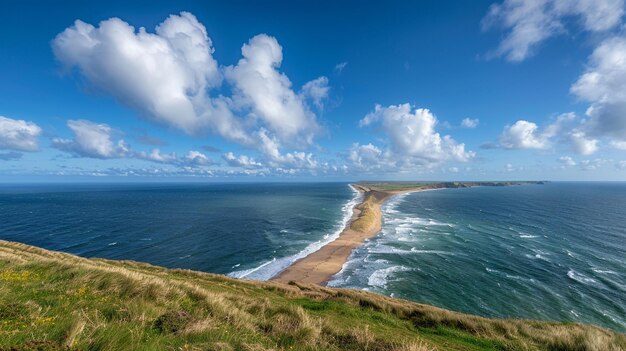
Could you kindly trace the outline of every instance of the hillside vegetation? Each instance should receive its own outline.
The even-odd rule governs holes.
[[[457,313],[433,307],[359,291],[287,284],[241,281],[221,276],[185,270],[172,270],[135,262],[88,259],[0,240],[0,350],[317,350],[589,350],[606,351],[626,349],[626,336],[593,326],[549,322],[489,319]]]

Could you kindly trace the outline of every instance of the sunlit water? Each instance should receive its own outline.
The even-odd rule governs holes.
[[[384,226],[380,234],[355,251],[342,271],[330,283],[335,286],[360,288],[469,313],[492,316],[589,322],[626,332],[626,183],[549,183],[545,185],[436,190],[395,197],[384,206]],[[251,279],[269,279],[297,259],[317,249],[337,236],[360,198],[346,183],[329,184],[292,184],[58,185],[0,186],[0,239],[17,241],[89,257],[138,260],[169,267],[187,268]]]
[[[360,288],[469,313],[491,316],[590,322],[626,332],[626,183],[549,183],[545,185],[530,185],[510,187],[484,187],[464,189],[449,189],[414,193],[394,198],[384,206],[384,226],[380,234],[355,251],[341,273],[330,284],[334,286]]]
[[[255,279],[267,279],[289,265],[292,261],[322,245],[340,231],[343,221],[350,209],[345,207],[355,198],[355,192],[344,183],[336,184],[229,184],[85,185],[43,185],[21,186],[5,185],[0,188],[0,239],[22,242],[54,250],[59,250],[84,256],[143,261],[169,267],[186,268],[224,274],[240,271],[234,275]]]

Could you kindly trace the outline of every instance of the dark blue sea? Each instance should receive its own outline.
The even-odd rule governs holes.
[[[541,185],[438,190],[414,193],[395,197],[384,206],[383,232],[355,251],[344,268],[330,283],[335,286],[359,288],[464,312],[488,316],[587,322],[626,332],[626,183],[575,183],[555,182]],[[0,239],[16,241],[90,257],[144,261],[169,267],[187,268],[251,279],[269,279],[297,259],[317,249],[337,236],[348,219],[353,205],[359,201],[359,196],[346,183],[298,184],[158,184],[0,185]]]

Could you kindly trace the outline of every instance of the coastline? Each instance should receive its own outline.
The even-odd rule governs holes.
[[[360,246],[368,239],[378,234],[382,228],[382,213],[381,208],[387,200],[396,195],[432,190],[455,188],[465,188],[481,186],[506,186],[528,184],[543,184],[543,182],[427,182],[423,183],[361,183],[349,184],[363,194],[363,200],[359,204],[354,206],[352,216],[336,239],[323,246],[318,250],[306,256],[295,261],[281,272],[269,280],[285,283],[294,282],[309,284],[326,285],[334,275],[340,272],[353,250]]]
[[[363,200],[358,204],[354,206],[352,216],[336,239],[328,243],[316,251],[294,262],[271,280],[286,283],[293,281],[301,283],[324,285],[336,274],[340,272],[353,250],[362,245],[364,241],[378,234],[382,228],[382,215],[381,206],[390,198],[399,194],[428,190],[423,187],[419,187],[400,190],[381,190],[361,184],[351,184],[351,186],[363,194]]]
[[[247,349],[263,350],[283,344],[282,349],[324,350],[328,351],[377,349],[382,351],[413,350],[485,350],[502,349],[547,350],[557,347],[561,350],[625,350],[626,338],[621,332],[587,324],[535,320],[486,318],[353,289],[324,288],[319,286],[233,279],[225,276],[183,269],[170,269],[134,261],[121,261],[93,258],[85,258],[19,243],[0,240],[0,280],[4,299],[10,303],[0,303],[3,313],[0,331],[0,350],[128,349],[129,343],[136,348],[155,349],[208,349],[233,350],[244,345]],[[134,340],[132,335],[144,335],[139,340]]]

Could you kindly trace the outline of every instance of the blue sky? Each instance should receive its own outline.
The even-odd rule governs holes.
[[[507,0],[503,1],[325,2],[282,1],[248,2],[61,2],[3,1],[0,8],[0,181],[124,180],[285,180],[426,179],[431,180],[476,179],[626,180],[626,38],[623,0],[531,1]]]

